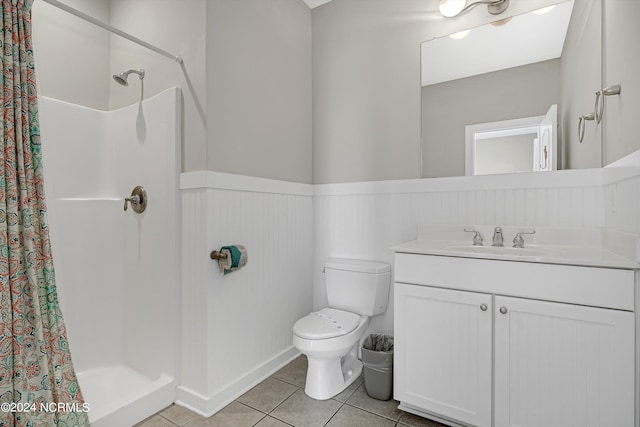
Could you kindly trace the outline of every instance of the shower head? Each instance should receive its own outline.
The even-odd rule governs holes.
[[[133,73],[138,74],[140,80],[144,79],[145,74],[145,70],[144,69],[136,70],[130,69],[130,70],[113,75],[113,79],[118,83],[123,86],[128,86],[128,81],[127,81],[129,74]]]

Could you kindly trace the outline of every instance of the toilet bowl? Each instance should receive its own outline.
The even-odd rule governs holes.
[[[293,327],[293,345],[303,354],[307,356],[308,363],[305,392],[309,397],[319,400],[330,399],[341,392],[357,379],[362,370],[362,363],[358,358],[359,344],[368,327],[370,317],[383,313],[386,309],[390,284],[390,268],[388,264],[371,261],[342,259],[328,259],[325,265],[325,278],[329,307],[310,314],[298,320]]]
[[[369,317],[327,308],[299,320],[294,326],[293,345],[303,354],[307,355],[308,363],[305,392],[308,396],[318,400],[326,400],[338,394],[351,384],[360,374],[362,370],[362,364],[358,358],[358,348],[369,322]],[[328,324],[325,329],[321,326],[322,316],[331,321],[335,320],[336,315],[345,315],[356,317],[351,330],[345,332],[345,327],[338,329],[331,330]],[[310,327],[306,324],[319,323]]]

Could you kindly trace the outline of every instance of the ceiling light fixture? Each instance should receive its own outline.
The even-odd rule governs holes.
[[[454,17],[465,12],[471,8],[478,5],[483,4],[487,5],[488,14],[489,13],[493,15],[498,15],[505,11],[508,8],[510,0],[491,0],[474,2],[467,5],[465,0],[440,0],[439,5],[439,9],[441,14],[446,17]]]

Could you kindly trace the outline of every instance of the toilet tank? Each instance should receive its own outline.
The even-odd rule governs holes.
[[[389,296],[391,270],[389,264],[381,262],[353,259],[330,258],[326,261],[324,270],[328,301],[329,307],[347,311],[362,315],[373,316],[385,312]]]

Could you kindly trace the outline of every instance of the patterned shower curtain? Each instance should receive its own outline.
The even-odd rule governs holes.
[[[83,400],[73,368],[64,324],[57,297],[46,214],[36,91],[31,34],[31,6],[34,0],[0,0],[2,21],[0,36],[2,100],[0,125],[0,427],[19,426],[88,426],[88,406]]]

